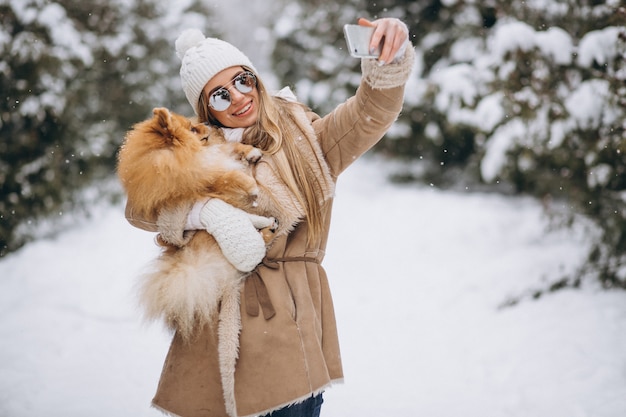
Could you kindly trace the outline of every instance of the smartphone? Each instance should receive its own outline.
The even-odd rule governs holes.
[[[369,47],[370,41],[374,31],[374,27],[365,26],[350,24],[346,24],[344,27],[344,34],[350,55],[357,58],[378,58],[380,55],[380,44],[373,53],[370,52]]]

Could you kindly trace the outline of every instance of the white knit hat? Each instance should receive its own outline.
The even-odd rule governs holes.
[[[198,101],[205,86],[215,75],[225,69],[235,66],[246,66],[256,72],[249,58],[238,49],[229,43],[215,38],[206,38],[199,29],[188,29],[181,33],[175,43],[176,52],[182,63],[180,71],[181,83],[187,99],[198,116]]]

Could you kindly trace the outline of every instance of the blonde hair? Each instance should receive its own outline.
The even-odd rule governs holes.
[[[255,146],[272,155],[276,164],[278,174],[304,209],[308,224],[308,242],[313,242],[321,237],[324,228],[322,212],[323,198],[322,192],[329,184],[320,184],[320,180],[326,180],[314,174],[321,170],[321,161],[316,160],[317,166],[315,170],[311,165],[313,162],[302,156],[295,142],[295,138],[285,134],[294,123],[303,133],[305,129],[293,115],[293,110],[304,105],[271,96],[257,75],[257,87],[259,95],[259,112],[256,124],[249,127],[244,131],[243,142]],[[201,122],[207,122],[217,126],[222,126],[210,112],[205,94],[200,94],[198,106],[198,116]],[[254,73],[250,68],[244,66],[243,68]]]

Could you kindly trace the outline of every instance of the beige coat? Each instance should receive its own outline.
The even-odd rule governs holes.
[[[331,202],[324,211],[325,231],[320,240],[307,245],[307,222],[302,220],[289,234],[282,234],[271,246],[263,263],[248,277],[239,294],[238,306],[228,306],[232,311],[229,317],[221,316],[198,332],[191,343],[185,343],[175,334],[165,362],[153,405],[171,415],[189,417],[240,417],[260,415],[306,399],[341,380],[343,375],[333,303],[326,274],[321,264],[324,257],[331,217]],[[292,133],[306,139],[317,154],[322,156],[327,165],[327,173],[333,182],[349,165],[379,141],[397,117],[402,107],[405,83],[411,70],[415,53],[410,47],[400,63],[380,67],[372,60],[362,60],[363,79],[356,95],[322,118],[313,113],[303,113],[295,116],[308,119],[311,129]],[[184,209],[177,220],[168,220],[166,225],[144,219],[132,219],[132,207],[127,207],[127,216],[132,225],[172,236],[182,236],[186,213]]]

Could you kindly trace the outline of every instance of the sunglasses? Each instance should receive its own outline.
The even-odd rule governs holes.
[[[231,95],[229,91],[232,85],[241,93],[247,93],[251,92],[257,83],[256,77],[253,73],[246,71],[239,74],[235,77],[232,80],[227,86],[220,87],[209,96],[209,106],[216,111],[225,111],[231,104]]]

